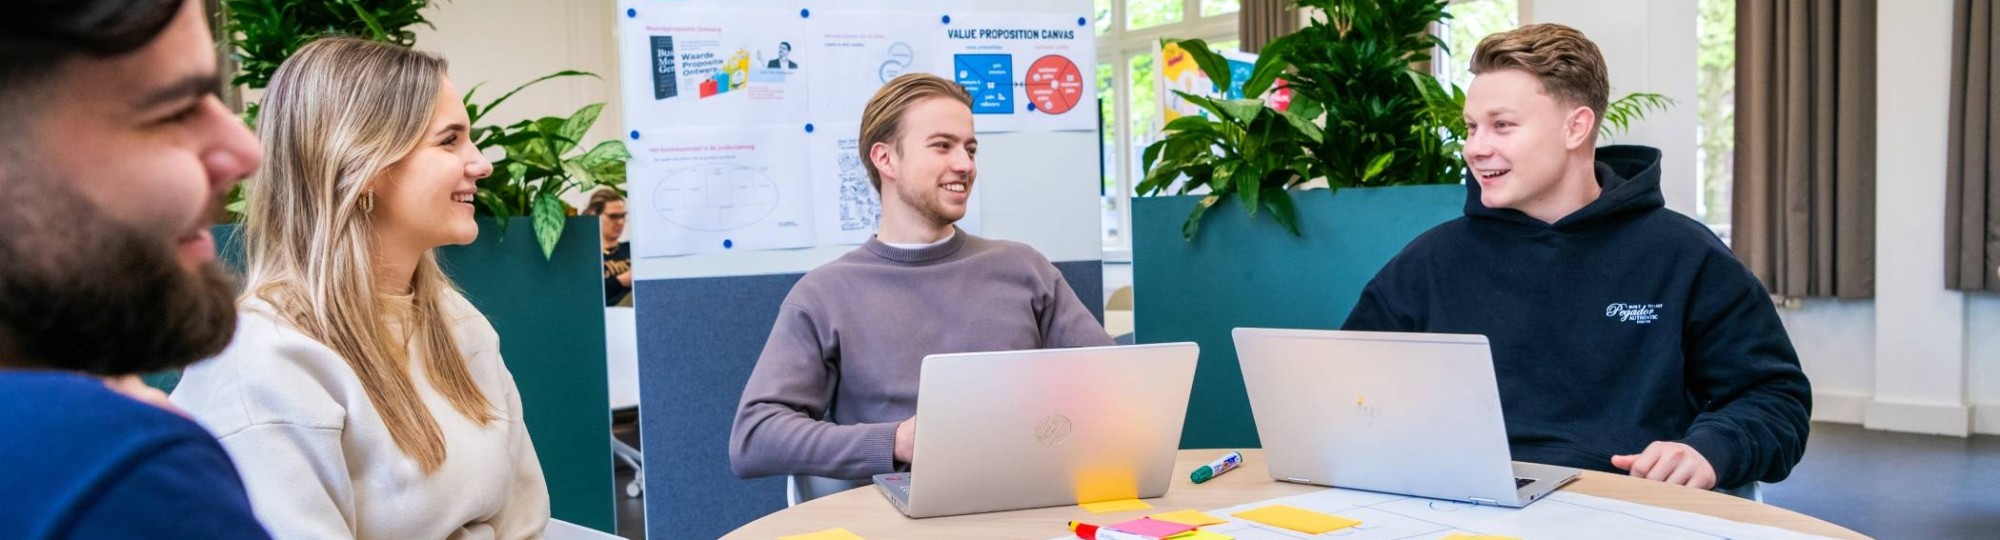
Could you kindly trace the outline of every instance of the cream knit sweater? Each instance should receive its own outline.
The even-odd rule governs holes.
[[[545,481],[523,421],[522,407],[513,378],[501,360],[498,337],[487,320],[464,297],[451,292],[445,308],[473,379],[497,411],[498,419],[484,426],[467,421],[432,385],[413,359],[412,380],[444,436],[448,455],[439,469],[427,475],[397,448],[354,372],[338,354],[277,318],[269,304],[254,299],[243,304],[233,342],[220,356],[187,368],[171,400],[219,438],[241,472],[255,514],[277,539],[359,538],[364,539],[507,539],[540,537],[551,515]]]

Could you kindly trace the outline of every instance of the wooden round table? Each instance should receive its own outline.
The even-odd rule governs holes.
[[[900,513],[871,485],[813,500],[772,514],[739,528],[724,538],[769,539],[841,527],[870,540],[909,538],[943,539],[1050,538],[1064,534],[1061,524],[1073,519],[1093,523],[1114,523],[1154,513],[1184,509],[1210,510],[1319,490],[1326,488],[1271,481],[1259,450],[1243,450],[1243,466],[1198,486],[1189,481],[1188,473],[1227,451],[1203,449],[1179,452],[1172,485],[1163,497],[1145,500],[1153,509],[1093,515],[1077,506],[1069,506],[911,520]],[[1563,490],[1837,538],[1867,538],[1845,528],[1785,509],[1727,495],[1623,476],[1587,471]]]

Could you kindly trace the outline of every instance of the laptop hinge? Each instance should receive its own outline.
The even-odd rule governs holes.
[[[1289,477],[1282,480],[1289,482],[1303,484],[1310,484],[1312,483],[1309,479],[1297,477]]]
[[[1473,497],[1468,497],[1467,500],[1475,504],[1482,505],[1488,505],[1497,506],[1497,501],[1489,498]]]

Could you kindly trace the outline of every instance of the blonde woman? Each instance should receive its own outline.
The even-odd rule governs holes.
[[[239,466],[255,513],[277,538],[538,538],[550,517],[545,482],[526,429],[516,385],[500,359],[497,334],[440,269],[433,248],[472,242],[477,234],[471,203],[476,181],[493,170],[467,137],[467,117],[442,59],[430,54],[354,39],[325,39],[304,46],[276,71],[265,95],[258,125],[267,160],[251,185],[244,234],[250,266],[233,343],[219,358],[188,370],[171,399],[216,434]]]

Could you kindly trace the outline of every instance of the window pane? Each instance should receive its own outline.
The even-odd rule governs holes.
[[[1111,27],[1112,23],[1111,12],[1111,0],[1095,0],[1095,5],[1094,3],[1096,35],[1103,35],[1107,33]]]
[[[1448,29],[1446,40],[1450,47],[1442,73],[1446,83],[1462,86],[1468,85],[1472,77],[1469,71],[1469,64],[1477,44],[1481,39],[1491,34],[1512,29],[1518,26],[1519,0],[1474,0],[1450,5],[1446,10],[1454,16],[1447,21]]]
[[[1122,223],[1117,185],[1118,169],[1118,160],[1116,104],[1120,94],[1116,92],[1114,62],[1100,62],[1097,66],[1097,80],[1100,110],[1101,152],[1101,217],[1102,241],[1106,246],[1120,245]]]
[[[1717,230],[1727,242],[1730,237],[1734,139],[1735,0],[1698,0],[1697,136],[1698,184],[1701,190],[1696,212],[1699,219]]]
[[[1153,56],[1149,52],[1128,57],[1128,80],[1131,87],[1127,89],[1129,98],[1128,104],[1131,117],[1128,132],[1133,140],[1148,139],[1153,136],[1155,127],[1153,121],[1159,107],[1155,94],[1153,71]]]
[[[1201,0],[1201,16],[1210,16],[1235,12],[1239,10],[1240,0]]]
[[[1154,123],[1159,111],[1160,105],[1155,95],[1154,80],[1154,56],[1148,52],[1129,57],[1127,64],[1129,68],[1129,109],[1131,118],[1128,126],[1130,170],[1135,177],[1143,177],[1141,158],[1145,147],[1158,137]]]
[[[1241,47],[1241,43],[1239,39],[1228,39],[1230,40],[1211,42],[1210,45],[1211,49],[1217,51],[1238,51]]]
[[[1102,242],[1105,247],[1118,246],[1124,244],[1119,240],[1122,236],[1121,226],[1122,222],[1122,217],[1118,206],[1121,201],[1114,195],[1101,196],[1101,206]]]
[[[1108,63],[1100,63],[1097,67],[1097,78],[1100,112],[1101,145],[1103,149],[1102,178],[1102,186],[1101,193],[1114,193],[1118,172],[1116,166],[1117,161],[1116,130],[1117,123],[1115,103],[1118,95],[1114,87],[1115,83],[1113,65]]]
[[[1126,29],[1137,29],[1160,25],[1180,22],[1183,17],[1183,0],[1126,0]]]

